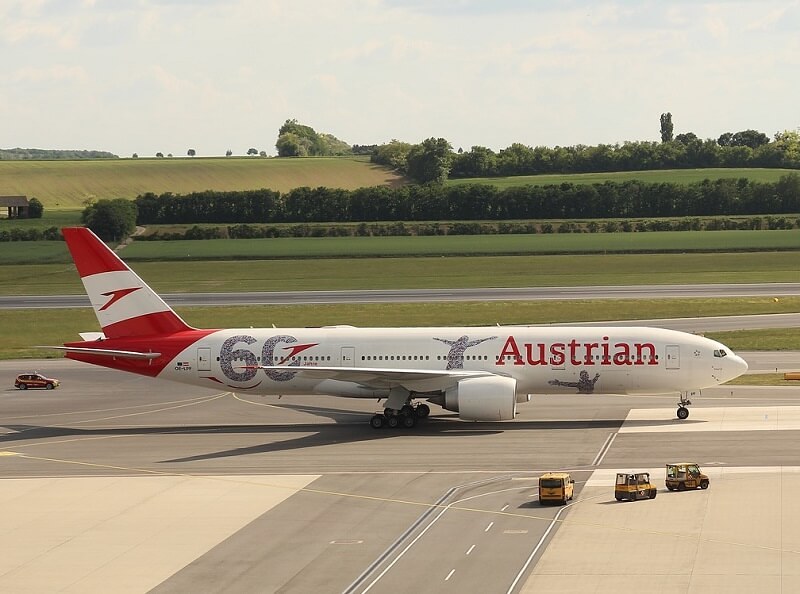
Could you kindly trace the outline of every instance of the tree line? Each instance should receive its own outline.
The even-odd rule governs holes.
[[[724,133],[717,139],[702,140],[692,133],[680,134],[673,139],[661,142],[638,141],[612,145],[602,144],[595,146],[580,145],[565,147],[528,146],[521,143],[515,143],[497,153],[486,147],[474,146],[468,151],[453,152],[449,142],[442,138],[430,138],[419,144],[411,144],[395,140],[375,148],[370,161],[399,170],[419,183],[440,183],[449,178],[460,178],[650,170],[721,167],[800,168],[800,133],[792,131],[779,132],[771,142],[765,134],[752,130],[733,133]]]
[[[151,233],[136,237],[137,241],[286,238],[423,236],[594,233],[674,231],[759,230],[786,230],[800,227],[800,218],[780,216],[738,218],[724,217],[701,218],[695,217],[668,219],[579,220],[569,221],[430,222],[338,223],[308,223],[273,225],[264,224],[196,225],[176,231],[157,229]],[[0,231],[0,243],[14,241],[63,240],[60,229],[54,226],[46,229],[28,228],[13,228]],[[95,220],[91,228],[103,238],[114,240]]]
[[[10,149],[0,149],[0,160],[69,160],[92,159],[115,159],[119,157],[112,153],[106,151],[84,150],[60,150],[21,148],[14,148]]]
[[[369,187],[353,190],[300,187],[284,193],[266,189],[238,192],[207,191],[182,195],[148,193],[135,198],[138,224],[247,223],[275,223],[484,220],[675,217],[800,213],[800,175],[793,173],[781,177],[777,182],[756,182],[745,178],[710,180],[686,184],[631,181],[588,184],[528,185],[500,189],[492,185],[470,184],[448,187],[436,185],[413,185],[396,188]]]
[[[763,217],[729,218],[730,217],[629,220],[609,220],[494,222],[431,222],[354,223],[350,224],[328,223],[273,225],[243,224],[220,226],[195,226],[177,231],[162,231],[157,229],[152,233],[138,237],[136,241],[291,238],[326,237],[359,237],[481,235],[590,233],[617,233],[671,231],[763,230],[786,230],[800,227],[800,219],[767,216]]]

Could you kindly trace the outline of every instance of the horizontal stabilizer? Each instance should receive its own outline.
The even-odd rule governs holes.
[[[47,348],[65,351],[69,353],[73,353],[102,356],[142,360],[152,360],[161,356],[161,353],[153,352],[144,352],[121,350],[92,348],[82,347],[58,346],[41,346],[40,348]]]

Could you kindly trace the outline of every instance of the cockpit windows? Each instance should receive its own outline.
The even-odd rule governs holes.
[[[713,353],[713,356],[717,358],[721,358],[727,356],[726,350],[722,349],[715,349]]]

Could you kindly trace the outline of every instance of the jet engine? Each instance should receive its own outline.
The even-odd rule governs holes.
[[[494,421],[513,420],[516,412],[516,379],[500,376],[492,376],[463,379],[454,387],[446,390],[443,399],[443,408],[459,413],[459,417],[463,420],[480,421]]]

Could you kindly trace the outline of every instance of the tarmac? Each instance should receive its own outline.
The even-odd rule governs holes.
[[[62,379],[62,387],[51,391],[0,390],[0,571],[0,591],[17,592],[539,592],[615,592],[632,586],[654,592],[800,592],[800,507],[793,501],[800,484],[800,386],[771,388],[723,387],[702,392],[686,421],[677,421],[673,397],[562,396],[542,395],[520,406],[517,420],[504,423],[466,423],[435,406],[431,419],[411,430],[372,430],[367,423],[377,403],[317,396],[280,398],[201,390],[59,360],[0,363],[0,383],[10,387],[15,374],[35,369]],[[537,502],[536,476],[553,469],[571,472],[576,480],[576,498],[565,507],[543,507]],[[624,470],[650,471],[660,491],[654,500],[618,503],[613,498],[613,475]],[[665,462],[697,461],[712,480],[708,490],[667,492],[663,484]]]

